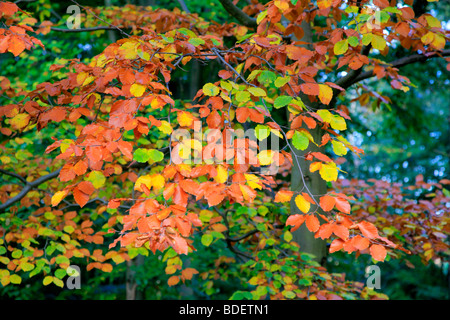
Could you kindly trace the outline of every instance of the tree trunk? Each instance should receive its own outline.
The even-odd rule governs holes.
[[[117,37],[116,32],[115,30],[107,30],[107,32],[108,38],[111,43],[115,43],[117,41]],[[111,7],[112,5],[111,0],[105,0],[105,7]]]
[[[291,179],[291,190],[295,192],[308,192],[307,189],[315,196],[317,203],[320,196],[325,194],[327,191],[327,186],[326,181],[321,178],[318,171],[311,173],[309,169],[310,161],[305,160],[303,157],[307,152],[323,152],[323,150],[312,143],[310,143],[308,148],[303,151],[296,150],[293,155],[293,165]],[[323,265],[325,261],[327,253],[326,241],[319,238],[315,238],[313,233],[306,228],[306,224],[303,224],[300,228],[293,232],[293,240],[300,245],[300,250],[314,255],[315,256],[314,260]],[[320,143],[322,134],[322,129],[318,126],[310,132],[316,143]],[[295,195],[291,201],[291,214],[303,214],[298,208],[295,203]],[[316,205],[312,205],[310,211],[311,212],[315,211],[317,207]],[[296,155],[301,171],[299,169],[295,159]],[[323,211],[319,207],[317,212],[323,214]]]
[[[304,159],[305,154],[309,152],[324,152],[323,148],[318,147],[311,142],[305,151],[296,150],[292,153],[293,163],[291,178],[291,191],[298,192],[307,192],[307,188],[317,199],[327,192],[327,184],[320,176],[318,171],[311,173],[309,169],[310,162]],[[317,262],[324,265],[327,253],[326,241],[319,238],[315,238],[313,233],[308,230],[304,223],[300,228],[293,232],[293,240],[300,245],[300,250],[314,255]],[[303,46],[312,51],[312,38],[311,25],[305,21],[301,23],[304,33],[302,40],[309,43]],[[321,143],[322,129],[318,126],[313,130],[309,130],[316,143]],[[295,204],[295,195],[291,201],[291,214],[302,213]],[[306,95],[301,95],[302,100],[309,105],[320,108],[320,105],[316,103],[312,104]],[[312,205],[310,211],[314,211],[317,206]],[[296,157],[300,166],[299,170],[296,159]],[[323,213],[319,207],[318,213]],[[288,123],[289,121],[289,110],[288,112]]]
[[[144,261],[144,256],[138,255],[136,258],[129,261],[127,261],[126,284],[126,300],[143,300],[144,296],[143,292],[137,288],[136,275],[136,267],[143,265]]]

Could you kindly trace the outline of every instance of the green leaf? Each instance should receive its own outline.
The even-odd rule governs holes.
[[[445,188],[443,188],[443,192],[444,196],[449,197],[450,199],[450,191]]]
[[[11,283],[16,284],[20,284],[22,280],[23,279],[19,276],[20,275],[14,274],[9,277],[11,278],[9,278]]]
[[[101,188],[105,183],[106,182],[106,178],[105,177],[101,171],[92,171],[87,179],[87,181],[88,181],[92,182],[93,186],[97,189]]]
[[[146,149],[145,149],[140,148],[136,150],[133,155],[133,160],[137,161],[138,162],[143,163],[147,162],[150,158],[150,156]]]
[[[353,47],[357,47],[359,45],[359,41],[358,37],[354,36],[352,36],[348,38],[348,43]]]
[[[286,242],[290,242],[293,238],[293,236],[291,232],[289,231],[285,231],[284,235],[284,239]]]
[[[277,88],[279,88],[283,86],[290,81],[291,78],[288,76],[286,77],[278,77],[275,81],[275,83],[274,83]]]
[[[343,143],[338,141],[333,140],[332,143],[333,150],[335,154],[339,156],[343,156],[343,155],[347,154],[347,149]]]
[[[236,93],[236,100],[239,102],[245,102],[250,100],[250,93],[246,91],[240,91]]]
[[[162,161],[164,158],[164,153],[160,152],[159,150],[153,149],[149,149],[148,152],[149,155],[151,160],[155,162]]]
[[[258,25],[266,16],[267,16],[268,12],[267,10],[263,11],[258,15],[258,16],[256,21]]]
[[[57,269],[55,272],[55,276],[60,279],[64,278],[64,275],[65,277],[67,273],[65,272],[67,271],[61,268]]]
[[[363,35],[362,41],[363,45],[367,46],[370,42],[371,43],[373,35],[371,33],[367,33]]]
[[[213,240],[213,236],[210,234],[204,234],[201,238],[201,243],[205,246],[209,246],[212,242]]]
[[[277,110],[278,109],[287,105],[292,101],[292,97],[290,96],[279,96],[275,99],[274,104],[274,106]]]
[[[295,131],[295,132],[292,138],[292,142],[295,148],[299,150],[306,150],[309,145],[309,139],[305,134],[304,132]]]
[[[334,53],[337,55],[344,54],[348,49],[348,40],[346,39],[344,40],[338,41],[334,46]]]
[[[275,73],[270,71],[264,70],[263,72],[262,70],[258,77],[258,81],[265,86],[267,86],[271,83],[275,81],[277,77]]]
[[[196,38],[190,38],[188,42],[196,47],[200,45],[206,44],[205,43],[205,41],[203,39],[195,37]]]
[[[36,267],[32,264],[27,262],[23,263],[21,265],[22,270],[26,272],[33,270]]]
[[[43,285],[46,286],[53,282],[53,277],[51,276],[46,276],[43,280]]]
[[[55,260],[56,263],[59,264],[65,263],[70,264],[70,260],[65,256],[59,255],[61,256],[57,256]]]
[[[257,125],[255,129],[255,134],[258,140],[261,141],[267,138],[270,134],[270,129],[268,126],[264,125]]]
[[[21,258],[22,254],[22,251],[18,249],[17,249],[13,251],[11,255],[13,258],[17,259]]]
[[[219,93],[219,89],[216,85],[209,83],[208,83],[204,85],[202,89],[204,94],[210,96],[215,96]]]
[[[251,94],[257,97],[265,96],[267,95],[265,91],[263,89],[254,87],[251,87],[247,89]]]

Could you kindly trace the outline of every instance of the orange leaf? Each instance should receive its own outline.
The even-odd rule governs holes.
[[[356,248],[361,251],[366,249],[369,247],[370,241],[366,238],[362,237],[359,235],[358,235],[352,238],[352,245]]]
[[[173,286],[177,284],[180,280],[179,276],[171,276],[168,280],[168,284],[169,286]]]
[[[342,249],[344,244],[344,241],[340,239],[337,239],[333,240],[330,246],[329,252],[332,253],[338,251]]]
[[[184,179],[179,182],[180,187],[186,192],[190,194],[195,195],[197,194],[199,188],[199,184],[196,182],[190,179]]]
[[[347,214],[350,214],[350,205],[348,201],[340,197],[336,197],[338,198],[335,198],[336,203],[336,207],[338,210]]]
[[[325,211],[331,211],[333,208],[336,202],[336,198],[328,195],[326,195],[320,198],[320,207]]]
[[[178,236],[174,238],[174,242],[173,247],[175,251],[179,254],[188,254],[188,246],[187,241],[183,238]]]
[[[358,222],[358,226],[364,236],[370,239],[377,238],[378,236],[378,230],[372,223],[364,221],[359,223]]]
[[[286,225],[289,226],[293,226],[295,227],[291,229],[292,232],[296,230],[302,225],[305,220],[305,216],[300,214],[296,214],[289,216],[286,222]]]
[[[290,201],[293,195],[293,192],[291,191],[279,190],[281,191],[278,191],[275,197],[275,199],[274,201],[278,203],[282,202],[286,202]]]
[[[19,8],[18,7],[15,3],[7,2],[0,2],[0,13],[1,13],[5,16],[11,16],[16,12],[17,12]],[[0,16],[1,18],[1,14]]]
[[[315,234],[315,238],[328,239],[331,235],[333,232],[334,225],[329,223],[324,223],[326,224],[322,224],[319,229]]]
[[[183,270],[182,271],[182,277],[186,279],[187,280],[191,280],[194,274],[198,274],[199,273],[196,269],[192,268],[187,268]]]
[[[318,218],[314,215],[312,214],[306,216],[306,225],[309,231],[314,232],[315,232],[319,229],[320,225]]]
[[[347,239],[349,235],[349,231],[348,230],[345,226],[341,225],[334,225],[333,228],[333,233],[337,236],[343,240],[345,240]]]
[[[385,260],[387,253],[386,249],[381,245],[380,245],[375,244],[370,247],[370,253],[373,258],[378,261],[382,261],[381,262]]]

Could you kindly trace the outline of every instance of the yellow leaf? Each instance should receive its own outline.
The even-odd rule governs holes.
[[[67,193],[67,191],[58,191],[52,196],[51,201],[52,206],[56,206],[57,205],[66,197]]]
[[[251,87],[247,89],[251,94],[258,97],[265,96],[266,96],[266,92],[263,89],[254,87]]]
[[[173,130],[169,122],[164,120],[162,121],[161,122],[161,126],[158,127],[159,130],[164,133],[168,135],[172,133]]]
[[[245,177],[247,181],[248,186],[252,188],[253,189],[262,189],[262,187],[259,183],[260,180],[259,179],[256,175],[252,174],[244,174]]]
[[[16,284],[20,284],[22,280],[22,279],[19,275],[15,274],[14,274],[10,276],[9,279],[11,283]]]
[[[106,181],[106,179],[102,172],[100,171],[92,171],[89,175],[89,176],[86,180],[91,182],[96,189],[103,187]]]
[[[120,54],[124,56],[125,59],[136,59],[138,56],[137,50],[136,50],[138,43],[134,41],[128,41],[126,42],[120,46],[119,50]]]
[[[310,203],[301,195],[297,195],[296,199],[295,197],[295,202],[298,208],[304,213],[308,213],[308,212],[310,208]]]
[[[381,36],[373,34],[371,43],[372,43],[373,48],[374,48],[381,51],[385,49],[386,45],[386,40]]]
[[[433,42],[435,35],[433,32],[429,31],[429,32],[425,34],[425,35],[421,37],[421,40],[423,44],[427,45]]]
[[[30,115],[25,113],[22,113],[18,114],[13,118],[10,121],[10,125],[15,129],[21,129],[27,126],[29,122],[30,118]]]
[[[332,115],[332,117],[330,121],[330,124],[333,129],[342,131],[347,129],[346,123],[344,118],[338,115]]]
[[[154,190],[159,190],[163,188],[165,184],[165,180],[163,176],[159,174],[156,174],[152,175],[148,175],[142,176],[140,177],[136,180],[134,189],[139,191],[143,191],[142,186],[142,184],[146,186],[149,189],[154,188]]]
[[[159,190],[163,188],[165,184],[165,180],[163,176],[159,174],[157,174],[152,177],[152,185],[155,190]]]
[[[437,49],[444,49],[446,41],[444,37],[442,35],[438,34],[434,34],[434,38],[432,42],[432,45]]]
[[[134,189],[139,191],[143,191],[141,187],[142,183],[143,184],[149,189],[151,189],[152,184],[152,180],[151,175],[144,175],[146,176],[141,176],[136,180]]]
[[[326,164],[322,164],[321,168],[320,168],[319,172],[322,178],[326,181],[336,181],[337,179],[338,174],[338,170],[335,163],[334,162],[330,162]]]
[[[338,141],[333,140],[332,143],[333,150],[335,154],[339,156],[343,156],[343,155],[347,154],[347,149],[343,143]]]
[[[331,123],[332,115],[328,110],[324,109],[320,109],[322,110],[318,110],[317,113],[323,120],[325,122]]]
[[[264,150],[260,152],[257,157],[261,165],[265,166],[266,165],[270,165],[273,161],[274,154],[272,150]]]
[[[185,127],[190,127],[192,124],[194,120],[194,116],[190,113],[189,112],[181,111],[182,112],[178,112],[177,117],[179,125]]]
[[[322,103],[328,105],[330,102],[333,96],[333,93],[332,88],[327,85],[321,84],[319,84],[319,98]]]
[[[313,162],[310,166],[310,172],[314,172],[321,169],[322,165],[322,163],[320,162]]]
[[[217,173],[217,174],[214,178],[215,181],[219,183],[224,183],[227,181],[228,177],[228,172],[226,168],[224,166],[220,165],[216,167]]]
[[[130,88],[130,93],[134,95],[136,97],[141,97],[145,91],[146,87],[146,86],[140,84],[134,83]]]

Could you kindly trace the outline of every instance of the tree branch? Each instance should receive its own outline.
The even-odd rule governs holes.
[[[56,177],[59,173],[61,169],[58,169],[58,170],[41,177],[31,182],[27,182],[25,186],[21,191],[21,192],[12,198],[11,198],[4,203],[0,205],[0,211],[4,210],[16,202],[21,200],[22,198],[26,196],[26,194],[34,188],[47,181]]]
[[[420,62],[424,62],[429,59],[433,58],[440,57],[450,56],[450,49],[439,52],[434,52],[430,54],[416,54],[404,57],[394,61],[388,65],[392,67],[398,68],[414,63]],[[356,83],[369,78],[373,77],[375,75],[372,70],[358,74],[355,78],[351,79],[341,86],[345,89]],[[337,83],[338,84],[339,80]]]
[[[256,229],[253,229],[247,233],[238,237],[232,238],[227,237],[226,240],[232,242],[237,242],[246,238],[260,231]]]
[[[11,172],[1,169],[0,168],[0,173],[14,177],[20,180],[22,183],[27,184],[27,183],[26,179],[19,175],[19,174]]]
[[[185,0],[178,0],[179,3],[183,11],[187,12],[185,13],[190,13],[190,11],[187,6],[185,2],[183,1]]]
[[[244,26],[256,28],[257,24],[256,19],[249,16],[239,8],[236,5],[235,6],[231,0],[219,0],[227,12],[238,20]]]

